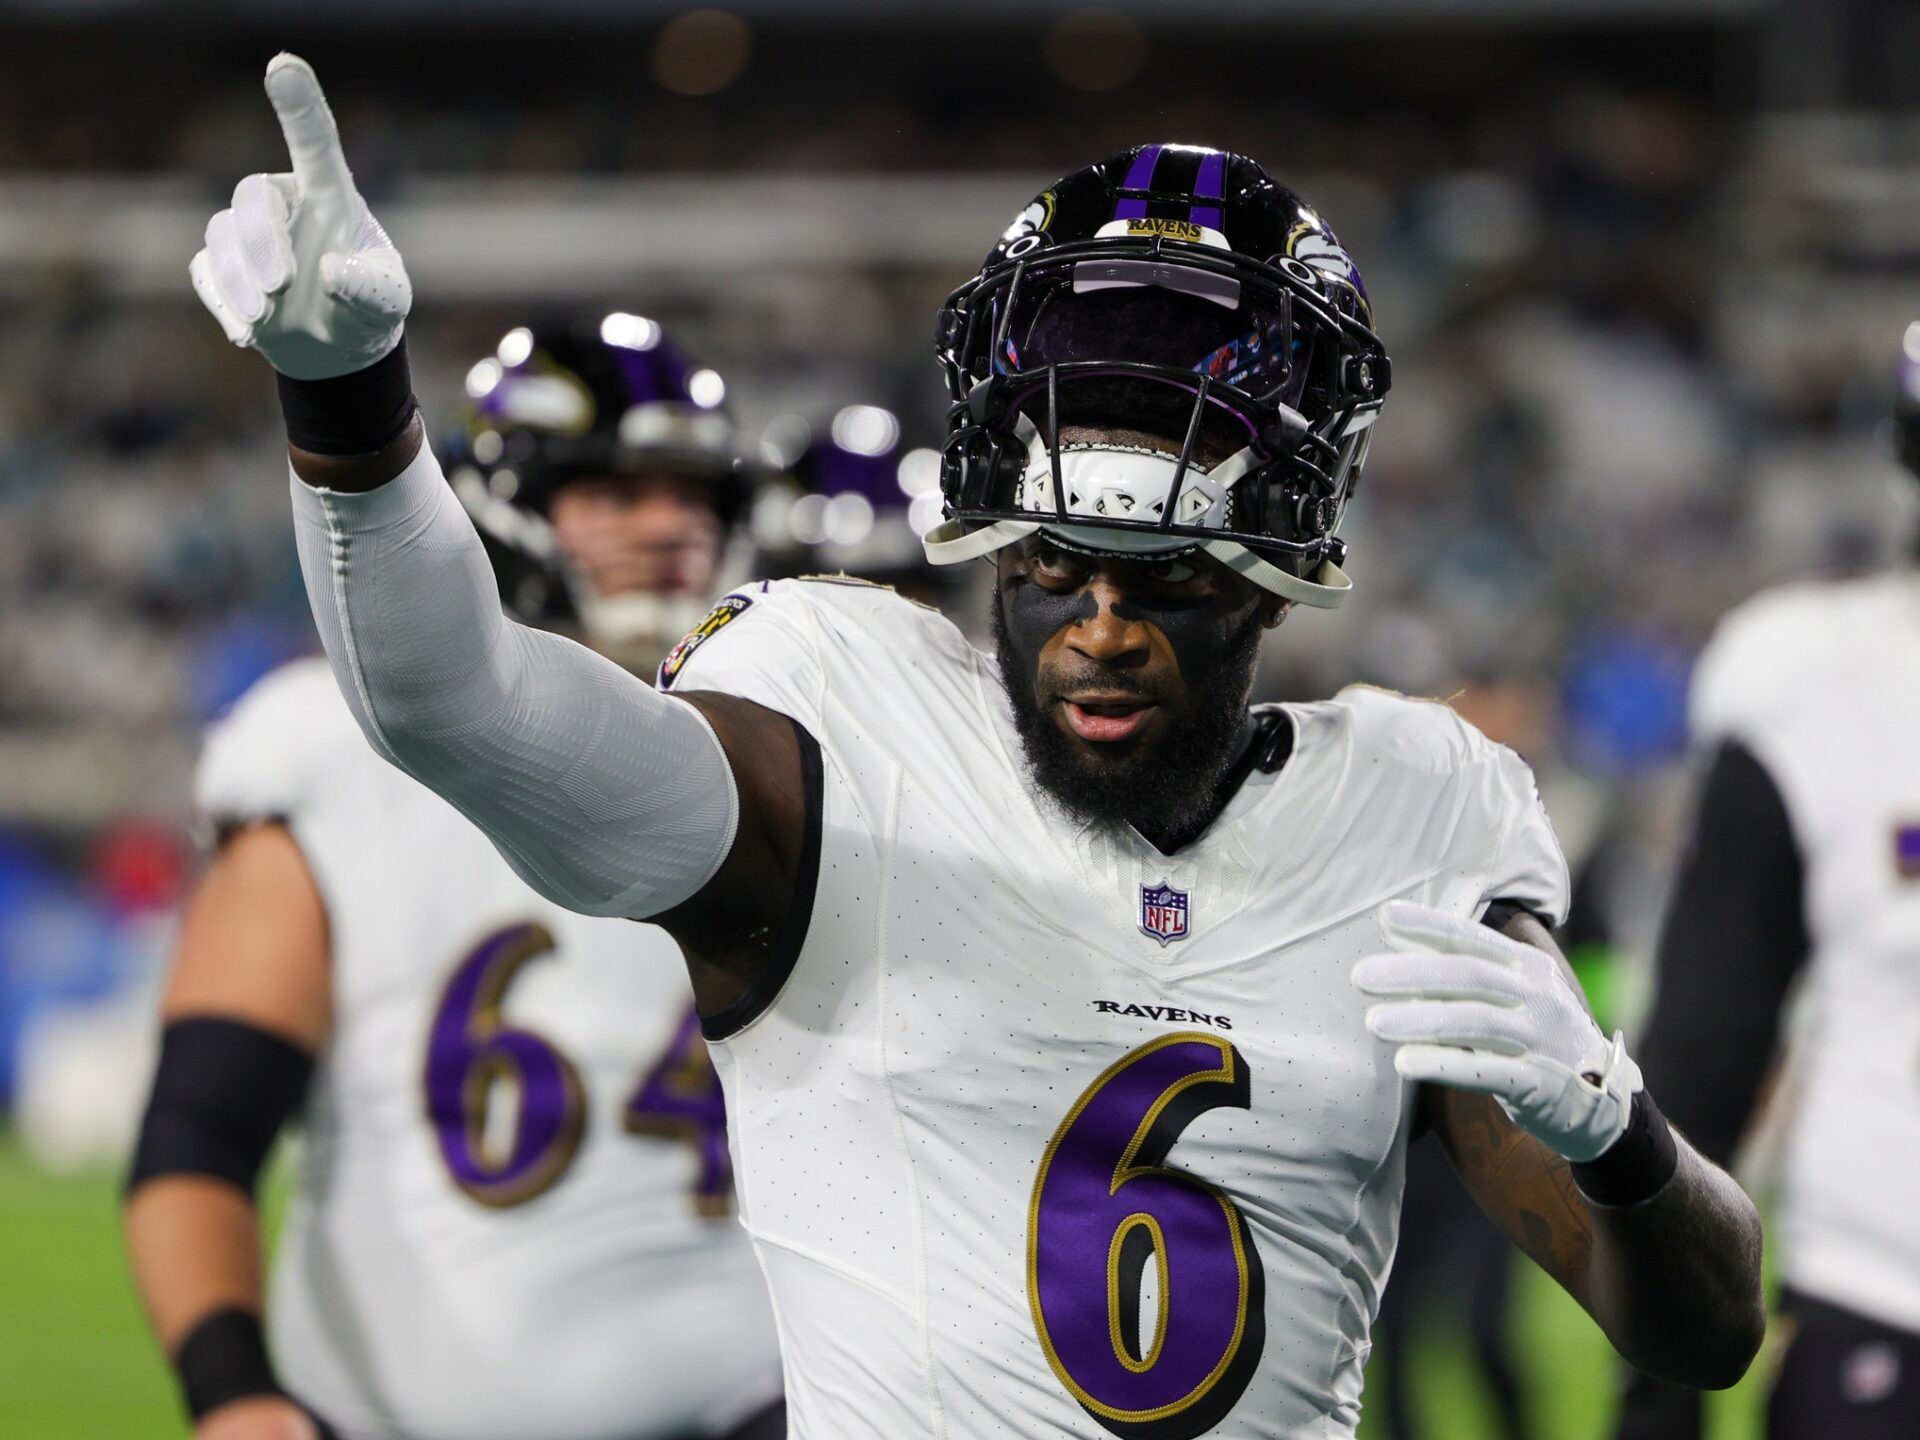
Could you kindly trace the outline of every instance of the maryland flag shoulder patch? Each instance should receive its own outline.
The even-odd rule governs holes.
[[[721,599],[696,626],[674,646],[661,664],[656,685],[662,691],[669,690],[687,662],[699,648],[754,604],[752,598],[741,594],[729,594]]]

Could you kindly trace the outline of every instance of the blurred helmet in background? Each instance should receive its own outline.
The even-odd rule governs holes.
[[[555,500],[571,487],[622,494],[667,484],[674,495],[698,497],[686,525],[652,544],[722,547],[748,505],[760,468],[758,452],[727,410],[725,383],[716,371],[693,363],[650,318],[618,311],[595,319],[516,327],[467,372],[467,411],[444,447],[450,482],[484,540],[509,611],[532,624],[576,631],[621,662],[647,669],[700,618],[718,587],[712,577],[692,589],[665,571],[658,583],[615,587],[595,582],[593,565],[567,550],[554,523]],[[718,550],[701,568],[719,570]]]
[[[1203,549],[1275,594],[1331,608],[1349,587],[1338,566],[1346,551],[1336,534],[1391,378],[1359,270],[1325,222],[1247,157],[1193,146],[1139,146],[1059,180],[1014,219],[973,280],[952,294],[939,317],[936,346],[953,399],[941,481],[947,519],[926,544],[936,564],[977,557],[1043,529],[1068,549],[1160,555]],[[1179,445],[1171,455],[1146,437]]]
[[[840,573],[888,585],[926,603],[939,604],[948,598],[954,576],[929,565],[922,543],[922,535],[940,521],[939,453],[929,448],[907,448],[898,416],[877,405],[857,404],[839,409],[826,424],[811,425],[798,416],[783,416],[770,425],[764,440],[770,453],[783,457],[799,493],[786,505],[780,523],[789,556],[786,568],[815,573]],[[776,540],[768,549],[777,554],[782,547]]]
[[[902,427],[896,414],[880,406],[862,404],[843,407],[824,425],[805,427],[805,441],[794,460],[791,471],[802,492],[789,515],[789,526],[815,566],[865,576],[872,572],[901,570],[924,564],[917,536],[906,518],[911,497],[901,489]],[[787,446],[802,429],[790,419],[779,423],[778,442]]]

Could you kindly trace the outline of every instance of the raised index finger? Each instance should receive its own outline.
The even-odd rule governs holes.
[[[312,67],[302,58],[284,51],[271,59],[265,74],[265,88],[281,125],[296,178],[304,195],[328,192],[352,194],[355,186],[342,151],[336,124]]]

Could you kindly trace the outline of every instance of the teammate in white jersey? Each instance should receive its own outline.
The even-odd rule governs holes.
[[[775,1293],[794,1434],[812,1440],[1352,1435],[1369,1324],[1392,1254],[1405,1144],[1432,1127],[1480,1201],[1638,1363],[1691,1384],[1731,1384],[1762,1334],[1758,1220],[1742,1192],[1668,1130],[1619,1042],[1598,1031],[1543,929],[1565,906],[1566,873],[1524,765],[1439,706],[1358,690],[1325,704],[1247,710],[1259,638],[1297,603],[1333,605],[1346,593],[1335,530],[1390,377],[1357,271],[1324,222],[1243,156],[1148,145],[1066,178],[1030,204],[942,314],[938,341],[953,397],[935,561],[993,556],[996,654],[980,655],[944,620],[876,587],[798,580],[736,590],[667,658],[658,692],[500,615],[405,392],[405,269],[359,198],[311,69],[283,55],[266,77],[296,164],[287,214],[235,212],[193,264],[196,289],[229,333],[287,374],[296,527],[317,621],[353,712],[378,749],[472,815],[532,883],[578,910],[653,917],[680,941],[727,1090],[743,1211]],[[235,268],[283,244],[293,281]],[[360,454],[314,454],[313,433],[350,434]]]
[[[1705,1151],[1729,1159],[1752,1121],[1783,1040],[1787,1053],[1778,1219],[1780,1272],[1790,1339],[1769,1397],[1769,1435],[1778,1440],[1879,1440],[1920,1435],[1920,743],[1920,574],[1912,566],[1866,578],[1790,585],[1755,597],[1728,615],[1698,663],[1691,704],[1694,738],[1712,754],[1684,864],[1659,949],[1659,990],[1647,1030],[1648,1066]],[[1619,1431],[1624,1440],[1683,1440],[1700,1435],[1698,1404],[1636,1383]],[[1898,373],[1897,429],[1902,460],[1920,476],[1920,322],[1909,329]]]
[[[162,1061],[134,1169],[126,1227],[135,1268],[163,1344],[177,1361],[201,1440],[292,1440],[324,1424],[348,1440],[662,1440],[781,1434],[777,1345],[760,1270],[733,1214],[723,1106],[674,942],[659,928],[573,914],[532,892],[465,817],[369,750],[323,661],[303,660],[266,677],[207,735],[195,805],[221,842],[189,909],[168,985]],[[587,324],[515,329],[470,373],[471,421],[455,441],[454,487],[488,537],[503,594],[522,616],[585,635],[604,652],[650,668],[711,600],[725,535],[749,497],[750,463],[712,372],[697,371],[651,320],[619,312]],[[261,1336],[260,1246],[250,1203],[259,1161],[281,1122],[297,1111],[304,1143]]]

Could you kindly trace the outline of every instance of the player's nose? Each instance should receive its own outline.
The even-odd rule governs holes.
[[[1151,637],[1148,627],[1142,620],[1125,616],[1127,593],[1106,571],[1094,573],[1087,583],[1087,591],[1096,606],[1092,616],[1068,627],[1066,642],[1069,648],[1088,659],[1108,665],[1144,662],[1151,649]]]

